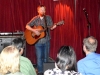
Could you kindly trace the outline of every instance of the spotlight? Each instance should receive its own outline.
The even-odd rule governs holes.
[[[52,0],[55,1],[60,1],[58,0]]]

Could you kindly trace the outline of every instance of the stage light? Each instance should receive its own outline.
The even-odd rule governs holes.
[[[58,0],[52,0],[55,1],[60,1]]]

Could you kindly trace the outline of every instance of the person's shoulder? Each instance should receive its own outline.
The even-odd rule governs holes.
[[[46,15],[47,18],[51,18],[51,16],[50,15]]]
[[[31,62],[27,57],[21,56],[20,57],[20,61]]]
[[[86,57],[85,57],[81,59],[77,62],[79,63],[84,62],[86,59]]]
[[[30,20],[38,19],[39,18],[38,14],[37,16],[35,16]]]
[[[100,54],[98,53],[92,52],[90,56],[89,55],[89,59],[100,59]]]
[[[86,62],[87,61],[88,61],[86,57],[83,58],[79,60],[78,59],[77,65],[80,66],[81,64],[81,66],[85,64]]]
[[[20,57],[21,60],[25,60],[30,61],[27,57],[21,56]]]
[[[100,57],[100,54],[99,53],[95,53],[96,55]]]
[[[95,53],[96,57],[96,59],[99,59],[100,61],[100,54],[99,53]]]
[[[26,24],[29,25],[30,25],[30,23],[35,21],[36,20],[40,18],[37,16],[36,16],[32,17],[32,19]]]

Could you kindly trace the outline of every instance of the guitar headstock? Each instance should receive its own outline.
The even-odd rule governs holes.
[[[64,24],[64,20],[62,20],[57,23],[56,24],[56,25],[60,25]]]

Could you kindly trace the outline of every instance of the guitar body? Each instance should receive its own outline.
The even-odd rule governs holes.
[[[33,29],[39,29],[40,31],[40,35],[38,36],[34,33],[29,30],[26,29],[24,35],[27,43],[31,45],[34,44],[40,39],[44,37],[45,37],[46,34],[45,31],[47,28],[43,28],[42,26],[38,25],[39,26],[34,26]],[[60,21],[57,23],[55,24],[58,25],[64,24],[64,23],[63,19],[62,21]]]
[[[34,33],[29,30],[26,29],[24,34],[25,36],[26,42],[31,45],[34,44],[40,39],[44,37],[45,37],[45,32],[43,31],[44,32],[40,32],[42,33],[38,36]],[[45,29],[43,27],[39,25],[40,26],[34,26],[33,29],[40,29],[41,31]]]

